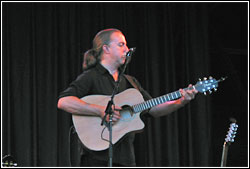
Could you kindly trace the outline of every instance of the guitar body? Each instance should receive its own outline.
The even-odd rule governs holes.
[[[84,146],[91,150],[98,151],[104,150],[109,147],[109,143],[101,138],[101,134],[105,140],[109,140],[109,132],[107,126],[105,129],[105,125],[101,126],[102,119],[97,116],[93,116],[83,115],[85,116],[77,115],[72,115],[73,122],[77,133]],[[121,117],[119,121],[112,126],[112,143],[114,144],[120,140],[127,133],[135,131],[139,131],[143,129],[145,125],[140,118],[140,113],[133,114],[132,109],[125,108],[120,111]],[[126,106],[131,106],[140,103],[144,101],[143,97],[137,89],[130,88],[118,94],[114,98],[114,104],[121,107]],[[103,106],[106,106],[110,100],[111,96],[95,95],[89,95],[80,99],[86,102],[91,104],[95,104]]]

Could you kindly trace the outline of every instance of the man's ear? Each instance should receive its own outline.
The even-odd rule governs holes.
[[[104,53],[109,53],[109,46],[107,45],[103,45],[103,47],[102,48]]]

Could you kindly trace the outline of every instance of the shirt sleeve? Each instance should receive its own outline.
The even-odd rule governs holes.
[[[91,87],[92,81],[91,74],[87,72],[84,72],[78,76],[72,83],[71,82],[68,88],[67,88],[59,94],[59,98],[65,97],[68,96],[75,96],[79,98],[81,98],[89,93]]]

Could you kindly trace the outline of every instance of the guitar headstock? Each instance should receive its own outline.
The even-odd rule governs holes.
[[[224,78],[224,77],[218,80],[217,80],[210,76],[209,78],[204,77],[203,80],[199,79],[200,80],[196,83],[195,88],[198,91],[205,94],[203,95],[206,95],[208,90],[209,94],[213,93],[212,92],[212,90],[217,91],[218,83],[225,80],[227,77]]]
[[[236,121],[235,119],[231,119],[232,123],[231,123],[225,139],[225,143],[229,144],[234,142],[234,138],[235,138],[237,132],[236,132],[238,128],[238,124],[237,126]]]

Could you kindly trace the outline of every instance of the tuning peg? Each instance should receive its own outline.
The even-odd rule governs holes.
[[[217,90],[217,88],[214,88],[214,92],[218,91]]]
[[[214,78],[211,76],[209,76],[210,81],[212,79]]]
[[[207,95],[207,93],[205,92],[202,93],[205,95]]]
[[[202,78],[205,80],[207,80],[207,77]]]
[[[200,77],[198,80],[201,81],[202,81]]]

